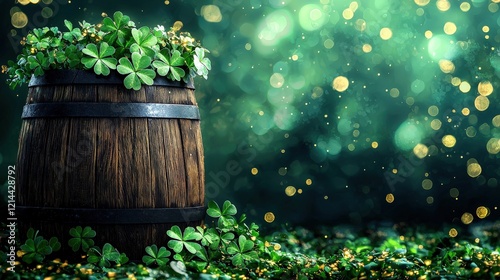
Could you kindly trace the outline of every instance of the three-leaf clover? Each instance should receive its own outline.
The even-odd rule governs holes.
[[[153,65],[157,70],[158,74],[161,76],[167,76],[173,80],[180,81],[185,75],[185,71],[178,66],[183,66],[185,63],[185,59],[181,55],[181,54],[178,50],[174,50],[170,56],[168,50],[163,50],[156,55],[159,60],[154,60]]]
[[[169,258],[168,257],[172,254],[165,247],[161,247],[158,249],[157,245],[153,245],[151,246],[146,246],[145,250],[147,254],[143,256],[142,261],[147,265],[151,265],[149,264],[155,263],[159,266],[163,266],[167,264],[169,260]]]
[[[82,51],[86,56],[82,57],[81,61],[84,66],[88,69],[93,67],[94,71],[97,75],[102,75],[106,76],[110,74],[110,69],[116,69],[117,61],[115,58],[111,57],[115,52],[115,47],[109,46],[105,41],[100,44],[99,52],[96,45],[92,43],[88,44]]]
[[[87,252],[94,244],[93,238],[96,236],[96,232],[90,227],[88,226],[82,229],[81,225],[76,227],[77,228],[71,228],[69,232],[72,237],[68,242],[69,245],[75,253],[77,251],[81,248],[85,252]]]
[[[58,63],[66,63],[68,64],[70,68],[76,67],[80,62],[80,57],[78,49],[75,45],[71,45],[69,46],[63,50],[58,50],[56,53],[56,59]]]
[[[246,239],[245,235],[240,235],[238,239],[238,244],[232,242],[228,245],[227,250],[227,254],[233,255],[231,258],[233,265],[238,266],[243,265],[245,260],[253,260],[258,258],[258,255],[256,251],[251,251],[254,246],[254,242]]]
[[[139,29],[133,28],[131,32],[134,42],[130,47],[130,52],[139,52],[140,54],[144,54],[153,57],[155,52],[151,47],[157,44],[157,39],[147,26],[144,26]]]
[[[130,31],[130,26],[136,25],[130,21],[130,17],[125,15],[118,11],[114,13],[113,18],[107,17],[103,19],[102,24],[101,31],[109,33],[105,36],[105,40],[111,44],[117,41],[118,45],[124,46],[125,44],[126,38]]]
[[[60,249],[61,245],[57,238],[53,237],[49,240],[44,239],[42,236],[38,236],[38,231],[35,232],[33,228],[30,228],[27,233],[27,239],[25,243],[19,247],[24,253],[22,258],[26,263],[31,264],[32,262],[41,263],[45,257],[53,252]]]
[[[233,216],[238,212],[235,206],[230,201],[226,200],[223,205],[222,210],[220,209],[218,204],[214,201],[210,201],[208,205],[207,214],[211,217],[215,218],[219,218],[218,223],[219,228],[224,229],[230,228],[232,226],[237,222]]]
[[[131,54],[132,63],[128,58],[124,57],[119,60],[120,64],[116,67],[118,72],[123,75],[127,75],[124,80],[124,84],[127,89],[139,90],[142,83],[149,85],[153,85],[153,80],[156,76],[156,72],[151,69],[145,69],[151,65],[151,58],[148,56],[142,55],[137,52]]]
[[[88,251],[88,255],[87,262],[92,263],[96,264],[101,267],[108,267],[111,265],[110,261],[117,262],[120,260],[120,254],[111,244],[107,243],[103,246],[102,251],[98,248],[97,247],[93,247]]]
[[[29,64],[30,69],[34,70],[35,77],[36,76],[40,76],[44,74],[44,69],[46,69],[49,67],[50,63],[48,59],[42,52],[39,52],[35,55],[29,56],[27,60]]]
[[[197,74],[203,76],[206,80],[208,77],[208,71],[211,70],[211,61],[207,58],[205,56],[205,50],[206,49],[197,47],[195,50],[194,60],[194,64],[196,68],[196,72]]]
[[[198,232],[197,233],[193,227],[188,227],[184,230],[184,234],[182,234],[181,229],[177,226],[172,226],[172,228],[167,231],[167,235],[172,238],[168,243],[168,247],[172,249],[174,252],[179,253],[185,248],[189,253],[194,254],[201,249],[201,245],[192,241],[198,241],[202,239],[202,235]]]

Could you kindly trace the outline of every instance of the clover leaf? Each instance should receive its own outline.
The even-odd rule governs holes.
[[[236,224],[236,220],[233,216],[238,212],[234,204],[227,200],[223,204],[222,210],[220,209],[218,204],[214,201],[210,201],[208,205],[207,214],[211,217],[215,218],[219,218],[218,223],[219,228],[224,229],[228,229],[232,226]]]
[[[47,255],[51,254],[52,252],[60,249],[61,245],[57,238],[53,237],[49,240],[44,239],[42,236],[38,236],[38,231],[35,232],[33,228],[30,228],[27,233],[27,239],[24,244],[19,247],[24,253],[22,258],[26,263],[31,264],[32,262],[41,263]]]
[[[119,262],[120,260],[120,253],[111,244],[107,243],[103,246],[102,251],[97,247],[92,247],[88,252],[88,256],[87,260],[89,263],[93,263],[98,265],[101,267],[110,267],[111,265],[111,261],[115,262]]]
[[[58,50],[55,57],[57,62],[62,64],[66,64],[71,68],[75,67],[80,63],[81,59],[80,57],[81,53],[75,45],[71,45],[69,46],[63,50]]]
[[[144,54],[154,58],[155,51],[151,48],[157,44],[157,39],[147,26],[144,26],[139,29],[133,28],[131,32],[134,42],[131,46],[130,49],[131,52],[139,52],[140,54]]]
[[[35,76],[40,76],[44,74],[44,70],[48,68],[50,64],[49,59],[41,52],[39,52],[35,55],[29,56],[27,59],[28,65],[29,63],[29,68],[34,71]]]
[[[168,247],[172,249],[174,252],[179,253],[185,248],[189,253],[194,254],[201,249],[201,245],[192,241],[198,241],[202,239],[202,235],[198,232],[197,233],[193,227],[188,227],[184,230],[184,234],[181,233],[181,229],[177,226],[173,226],[170,230],[167,231],[167,235],[173,239],[168,242]]]
[[[167,76],[173,80],[180,81],[185,75],[185,71],[181,68],[177,66],[184,66],[185,60],[181,55],[181,54],[178,50],[174,50],[170,56],[168,50],[164,50],[157,54],[157,58],[160,60],[154,60],[153,65],[157,70],[157,71],[160,76]]]
[[[106,32],[110,32],[103,39],[110,44],[112,44],[116,41],[119,45],[124,46],[126,41],[126,37],[130,34],[130,26],[134,26],[133,22],[130,21],[130,17],[125,15],[118,11],[114,13],[113,18],[107,17],[103,19],[102,24],[101,31]]]
[[[169,260],[169,258],[168,257],[172,254],[165,247],[161,247],[158,249],[157,245],[153,245],[151,246],[146,246],[145,250],[147,254],[143,256],[142,261],[147,265],[151,265],[149,264],[155,263],[159,266],[163,266],[167,264]]]
[[[88,226],[84,228],[80,227],[82,226],[78,226],[75,228],[71,228],[69,232],[72,237],[68,242],[68,244],[72,249],[75,252],[79,250],[81,247],[82,251],[87,252],[94,244],[93,238],[96,236],[96,232],[90,227]]]
[[[196,73],[201,76],[203,76],[206,80],[208,77],[208,71],[211,70],[211,61],[207,58],[205,56],[205,50],[204,48],[197,47],[195,50],[194,61],[194,65],[196,69]]]
[[[258,258],[258,255],[256,251],[251,251],[254,246],[254,242],[250,240],[247,240],[245,236],[241,235],[238,239],[238,244],[232,242],[228,245],[227,249],[227,253],[231,255],[232,264],[236,266],[242,266],[244,263],[244,261],[254,260]]]
[[[115,52],[115,47],[109,46],[105,41],[100,44],[99,52],[96,45],[92,43],[88,44],[82,51],[86,56],[82,57],[81,61],[84,66],[88,69],[93,67],[94,71],[97,75],[102,75],[106,76],[110,74],[110,69],[116,69],[117,61],[115,58],[111,57]]]
[[[124,80],[124,84],[127,89],[139,90],[142,83],[149,85],[153,85],[153,80],[156,76],[156,72],[151,69],[144,69],[151,65],[151,58],[148,56],[143,56],[137,52],[131,54],[132,63],[128,58],[124,57],[119,60],[120,64],[116,67],[118,72],[123,75],[127,75]]]

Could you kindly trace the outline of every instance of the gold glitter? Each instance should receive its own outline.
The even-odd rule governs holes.
[[[500,127],[500,115],[495,115],[497,116],[493,117],[492,122],[493,126],[498,127]]]
[[[344,19],[349,20],[353,18],[354,16],[354,12],[350,9],[345,9],[342,14],[342,15]]]
[[[456,237],[458,235],[458,231],[454,228],[452,228],[448,231],[450,232],[448,233],[450,237]]]
[[[391,38],[393,34],[391,29],[387,27],[385,27],[380,30],[380,36],[383,40],[387,40],[391,39]]]
[[[295,195],[296,191],[296,188],[293,186],[288,186],[287,188],[286,186],[285,192],[287,196],[291,196]]]
[[[455,68],[455,66],[453,62],[449,60],[448,60],[443,59],[439,61],[439,66],[442,72],[445,73],[450,73],[454,72]]]
[[[378,142],[375,141],[371,143],[371,147],[374,149],[378,148],[379,145]]]
[[[481,173],[482,172],[482,168],[481,168],[480,164],[476,163],[472,163],[467,166],[467,172],[470,177],[474,178],[478,177]]]
[[[471,7],[470,3],[466,2],[464,2],[460,4],[460,9],[464,12],[465,12],[469,11]]]
[[[257,175],[258,173],[258,169],[256,168],[252,168],[251,171],[252,175]]]
[[[435,116],[439,113],[439,108],[437,106],[433,105],[428,108],[428,113],[429,115],[434,117]]]
[[[466,81],[462,81],[459,86],[460,91],[464,93],[468,93],[471,89],[471,85],[467,82]]]
[[[307,178],[305,182],[306,184],[308,186],[312,185],[312,179],[308,178],[308,180]]]
[[[222,21],[222,15],[220,10],[218,6],[214,5],[206,5],[201,7],[201,14],[206,21],[209,22],[218,22]]]
[[[431,121],[431,125],[430,123],[432,129],[435,130],[439,130],[441,127],[442,123],[439,119],[435,119]]]
[[[427,6],[425,5],[429,4],[430,0],[414,0],[417,5],[422,6]]]
[[[446,135],[442,137],[442,142],[445,147],[451,148],[455,146],[456,142],[456,138],[452,135]]]
[[[438,0],[436,3],[437,8],[441,11],[446,11],[450,9],[451,5],[447,0]]]
[[[487,207],[483,206],[479,206],[476,210],[476,214],[478,218],[483,219],[487,217],[490,213],[490,211]]]
[[[386,202],[391,203],[393,203],[395,199],[394,195],[391,193],[390,193],[386,195]]]
[[[478,84],[478,91],[480,95],[485,96],[489,96],[493,91],[493,85],[488,81],[483,81]]]
[[[363,52],[368,53],[370,53],[372,50],[372,46],[369,44],[364,44],[362,48]]]
[[[477,96],[474,102],[474,104],[477,110],[479,111],[483,111],[487,110],[490,104],[488,97],[480,95],[481,96]]]
[[[500,151],[500,139],[498,138],[492,138],[487,142],[486,146],[488,153],[491,154],[495,155],[499,153]]]
[[[339,76],[335,78],[332,83],[332,87],[336,90],[340,92],[346,91],[349,85],[349,81],[346,77],[342,76]]]
[[[443,29],[445,33],[449,35],[453,35],[457,30],[457,29],[456,25],[452,22],[446,22]]]
[[[466,108],[463,108],[461,111],[461,112],[464,116],[468,116],[470,113],[470,109]]]
[[[424,190],[428,190],[432,189],[433,183],[430,179],[424,179],[422,182],[422,187]]]
[[[265,221],[269,223],[270,223],[274,222],[275,218],[275,217],[274,213],[270,212],[266,212],[268,213],[265,213],[264,218]]]
[[[472,223],[472,222],[474,218],[472,214],[467,212],[465,212],[461,217],[462,224],[463,223],[467,225],[471,223]]]
[[[432,38],[433,34],[432,31],[428,30],[426,32],[425,30],[424,36],[428,39]]]
[[[28,22],[28,18],[26,14],[24,12],[18,11],[13,14],[11,18],[11,23],[13,27],[18,28],[22,28],[26,26]]]
[[[421,159],[426,157],[428,154],[429,150],[427,146],[423,144],[419,143],[413,148],[413,152],[415,155],[416,156]]]

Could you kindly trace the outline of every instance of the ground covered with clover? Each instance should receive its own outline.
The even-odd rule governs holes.
[[[142,260],[131,262],[121,248],[115,248],[111,243],[94,244],[93,238],[98,234],[89,226],[72,228],[69,233],[72,237],[67,244],[61,244],[56,237],[46,238],[40,232],[30,229],[17,254],[15,272],[7,271],[9,256],[2,252],[1,257],[3,273],[6,279],[31,279],[35,278],[54,279],[120,279],[128,278],[137,279],[347,279],[355,278],[368,279],[490,279],[500,277],[500,224],[486,224],[465,230],[454,237],[445,229],[433,229],[402,224],[374,224],[361,228],[346,226],[319,227],[313,230],[300,227],[292,227],[285,225],[270,232],[263,233],[255,223],[246,224],[246,214],[239,214],[234,204],[226,200],[221,207],[211,200],[206,213],[212,220],[204,226],[188,227],[182,230],[176,225],[165,233],[171,238],[168,244],[153,244],[145,248]],[[62,246],[70,246],[77,256],[83,256],[79,261],[69,262],[63,259],[53,257]]]

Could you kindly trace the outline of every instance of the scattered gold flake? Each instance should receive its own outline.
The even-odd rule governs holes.
[[[433,105],[428,108],[428,113],[429,115],[434,117],[435,116],[439,113],[439,108],[437,106]]]
[[[486,26],[486,25],[482,27],[482,31],[486,33],[488,33],[490,30],[489,26]]]
[[[417,5],[420,6],[427,6],[425,5],[429,4],[430,0],[414,0]]]
[[[432,38],[433,34],[432,31],[428,30],[426,32],[425,30],[424,36],[428,39]]]
[[[175,21],[172,27],[172,28],[174,31],[178,31],[183,27],[183,23],[180,21]]]
[[[276,252],[277,251],[281,249],[281,245],[279,243],[275,243],[273,246],[273,248]]]
[[[419,143],[413,148],[413,152],[415,155],[416,156],[421,159],[426,157],[428,154],[429,150],[427,146],[423,144]]]
[[[463,108],[461,111],[461,112],[464,116],[468,116],[470,113],[470,109],[466,108]]]
[[[287,188],[286,186],[285,192],[287,196],[291,196],[295,195],[296,191],[296,188],[293,186],[288,186]]]
[[[442,122],[438,119],[434,119],[430,122],[432,123],[430,124],[432,129],[435,130],[439,130],[441,128]]]
[[[252,168],[251,171],[252,175],[257,175],[258,173],[258,169],[256,168]]]
[[[470,3],[466,2],[462,2],[460,5],[460,7],[461,11],[466,12],[468,12],[469,11],[471,7]]]
[[[375,141],[371,143],[371,147],[374,149],[378,148],[379,145],[378,142]]]
[[[490,213],[490,211],[487,207],[483,206],[479,206],[476,210],[476,214],[478,218],[483,219],[487,217]]]
[[[456,138],[452,135],[446,135],[442,137],[442,142],[445,147],[451,148],[455,146],[456,142]]]
[[[201,9],[201,14],[206,21],[215,23],[216,22],[220,22],[222,19],[222,15],[220,10],[218,6],[214,5],[203,5]]]
[[[457,30],[457,28],[455,24],[456,23],[450,22],[446,22],[443,28],[444,32],[449,35],[453,35]]]
[[[479,163],[470,163],[467,167],[467,172],[470,177],[475,178],[479,176],[481,174],[482,170],[482,169]]]
[[[468,93],[471,89],[471,85],[466,81],[462,81],[459,86],[460,91],[464,93]]]
[[[11,18],[11,23],[13,27],[18,28],[22,28],[26,26],[28,22],[28,18],[26,14],[24,12],[18,11],[13,14]]]
[[[488,97],[480,95],[478,96],[477,96],[474,102],[474,104],[477,110],[480,111],[484,111],[489,107],[490,103]]]
[[[495,155],[499,153],[500,151],[500,139],[498,138],[492,138],[487,142],[486,146],[488,153]]]
[[[275,218],[275,216],[273,212],[267,212],[266,214],[265,212],[264,219],[265,221],[269,223],[270,223],[274,222]]]
[[[471,223],[472,223],[472,222],[474,218],[472,214],[468,212],[466,212],[462,214],[461,219],[462,223],[466,224],[467,225]]]
[[[453,62],[449,60],[443,59],[439,61],[439,66],[442,72],[445,73],[453,73],[455,69],[455,66]]]
[[[498,127],[500,127],[500,115],[495,115],[497,116],[493,117],[492,122],[493,126]]]
[[[390,193],[386,195],[386,202],[391,203],[393,203],[395,199],[394,195],[391,193]]]
[[[372,46],[369,44],[364,44],[362,48],[363,52],[368,53],[370,53],[372,50]]]
[[[490,81],[483,81],[478,84],[478,91],[480,95],[484,96],[488,96],[494,91],[493,86]]]
[[[457,86],[459,86],[461,83],[461,79],[457,77],[453,77],[451,80],[452,85]]]
[[[298,194],[302,194],[303,190],[299,188],[297,191]]]
[[[349,8],[343,11],[342,15],[344,19],[349,20],[353,18],[354,16],[354,11],[353,11]]]
[[[307,178],[305,182],[306,184],[308,186],[312,185],[312,179],[308,178],[308,180]]]
[[[436,3],[436,5],[438,9],[439,10],[445,12],[443,11],[447,11],[449,10],[451,6],[450,2],[449,2],[446,0],[438,0]]]
[[[347,89],[349,85],[349,81],[346,77],[342,76],[338,76],[333,80],[332,85],[333,89],[334,89],[340,92],[343,92]]]
[[[448,231],[450,232],[448,233],[450,237],[456,237],[458,235],[458,231],[454,228],[452,228]]]
[[[393,34],[391,29],[387,27],[385,27],[380,30],[380,36],[383,40],[387,40],[391,39]]]
[[[433,184],[433,182],[429,179],[425,179],[422,181],[422,185],[423,189],[428,190],[430,190],[432,188]]]

